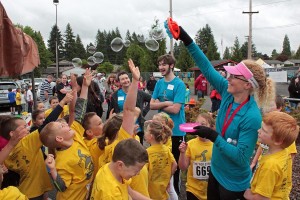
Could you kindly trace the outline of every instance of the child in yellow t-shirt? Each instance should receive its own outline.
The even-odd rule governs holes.
[[[147,142],[151,145],[147,150],[149,157],[148,172],[149,170],[149,185],[148,190],[149,188],[149,194],[151,199],[164,200],[168,199],[168,192],[167,192],[172,175],[174,174],[177,168],[177,164],[175,160],[173,155],[168,147],[163,144],[164,141],[166,141],[168,136],[172,134],[172,132],[170,128],[159,121],[155,120],[149,120],[145,122],[145,133],[144,137]]]
[[[296,120],[288,114],[276,111],[268,113],[263,117],[262,127],[258,131],[258,140],[259,142],[268,146],[268,151],[264,154],[262,156],[254,173],[251,183],[251,189],[247,189],[244,194],[245,199],[289,199],[289,195],[291,190],[292,180],[292,160],[290,154],[286,148],[294,142],[298,136],[299,131],[299,127]]]
[[[126,139],[121,141],[115,146],[112,158],[112,161],[104,165],[98,172],[94,181],[91,197],[91,199],[127,199],[131,199],[148,200],[150,199],[131,189],[129,185],[131,178],[139,173],[139,172],[148,161],[148,156],[147,152],[143,146],[139,142],[134,139]]]
[[[59,99],[55,96],[54,96],[50,98],[49,101],[50,107],[49,109],[45,111],[45,117],[47,117],[53,110],[58,104],[59,103]],[[67,105],[65,105],[63,109],[63,111],[60,115],[59,118],[63,118],[65,116],[69,115],[69,106]]]
[[[192,200],[203,199],[207,199],[207,189],[208,179],[210,168],[210,162],[211,160],[213,143],[210,140],[199,137],[197,137],[187,142],[182,142],[179,147],[180,155],[178,163],[181,170],[185,170],[188,169],[187,176],[186,191],[187,195],[187,199]],[[207,127],[214,128],[214,119],[208,113],[203,113],[198,115],[196,122],[202,125]]]
[[[22,89],[18,88],[16,90],[16,105],[18,113],[18,115],[20,115],[22,110],[21,103],[21,90]]]
[[[66,199],[71,200],[84,200],[88,198],[94,170],[92,159],[89,149],[83,139],[84,130],[81,124],[86,109],[87,101],[88,88],[92,80],[92,74],[88,68],[85,73],[81,90],[80,96],[77,100],[75,97],[71,103],[70,110],[71,108],[69,121],[71,128],[67,123],[59,122],[52,122],[45,126],[40,135],[41,140],[44,145],[51,149],[56,149],[56,157],[54,161],[54,155],[49,154],[45,162],[49,168],[51,176],[58,191],[56,198],[58,200],[62,200]],[[73,95],[77,93],[76,89],[73,89]],[[71,116],[75,116],[74,121]],[[76,101],[76,105],[74,105],[74,101]]]

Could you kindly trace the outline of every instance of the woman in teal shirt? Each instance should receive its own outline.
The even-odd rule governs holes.
[[[222,100],[216,122],[216,131],[203,126],[196,127],[196,134],[202,137],[209,139],[214,143],[211,164],[211,170],[208,183],[208,199],[226,199],[230,200],[237,199],[244,199],[243,195],[245,190],[250,186],[251,173],[250,168],[250,158],[256,145],[258,133],[257,132],[261,125],[262,119],[259,107],[263,108],[268,102],[272,102],[275,98],[273,82],[265,76],[264,70],[257,64],[251,60],[245,60],[235,66],[223,66],[229,75],[227,79],[222,76],[216,71],[198,45],[196,45],[187,33],[173,21],[169,19],[169,28],[174,38],[182,40],[199,68],[210,83],[222,96]]]

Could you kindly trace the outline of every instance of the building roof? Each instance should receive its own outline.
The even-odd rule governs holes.
[[[300,59],[289,59],[291,60],[286,60],[288,61],[295,64],[300,64]]]
[[[273,64],[284,64],[284,63],[278,60],[264,60],[264,62],[270,65]]]

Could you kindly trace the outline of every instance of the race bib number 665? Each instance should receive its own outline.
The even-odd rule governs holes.
[[[210,169],[211,163],[209,162],[194,161],[193,164],[193,178],[201,180],[208,180]]]

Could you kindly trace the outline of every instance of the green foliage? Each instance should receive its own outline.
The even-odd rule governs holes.
[[[186,47],[184,46],[183,42],[180,42],[179,45],[179,54],[176,63],[176,67],[182,70],[182,71],[186,71],[190,68],[195,66],[195,63],[188,51]]]
[[[68,23],[66,27],[64,41],[64,50],[63,48],[64,53],[64,57],[63,59],[71,61],[69,60],[71,60],[76,57],[77,57],[76,52],[76,48],[75,37],[72,29],[70,24]]]
[[[99,64],[99,65],[96,69],[98,73],[101,72],[105,72],[107,74],[112,73],[114,69],[114,66],[109,62],[105,62],[101,64]]]
[[[230,59],[231,57],[231,55],[228,47],[226,47],[223,55],[223,59]]]
[[[81,57],[85,58],[87,54],[83,44],[79,35],[77,34],[75,42],[75,51],[76,49],[75,53],[75,57]]]
[[[195,40],[196,44],[200,47],[205,54],[207,53],[208,49],[209,42],[213,36],[210,26],[207,23],[206,26],[199,30],[196,35]]]
[[[273,49],[272,53],[271,54],[271,58],[273,59],[277,59],[275,58],[279,55],[276,50],[277,49]]]
[[[296,52],[294,56],[294,59],[300,59],[300,46],[299,46],[297,51]]]
[[[56,62],[56,31],[57,33],[58,49],[61,50],[63,50],[63,38],[61,33],[59,29],[60,28],[55,25],[51,28],[50,36],[47,42],[48,50],[50,53],[50,58],[52,62]],[[62,55],[60,55],[59,57],[60,59]]]
[[[220,54],[218,53],[218,49],[213,37],[212,36],[210,40],[209,40],[207,53],[206,55],[209,60],[219,60],[220,58]]]
[[[240,46],[239,42],[238,37],[236,37],[234,43],[234,45],[232,49],[232,53],[231,60],[238,62],[239,62],[243,59],[242,57],[242,53],[240,51]]]
[[[281,53],[283,55],[288,57],[289,59],[291,56],[291,50],[290,43],[289,39],[287,35],[285,35],[283,43],[283,45],[282,49],[283,49]]]

